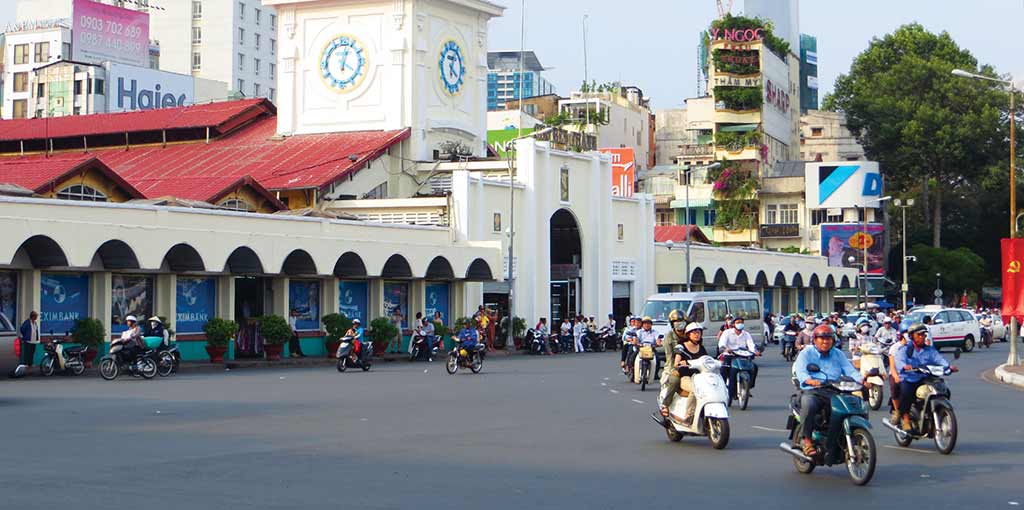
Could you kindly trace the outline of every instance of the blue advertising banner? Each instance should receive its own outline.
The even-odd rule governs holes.
[[[385,282],[383,285],[383,298],[385,315],[394,322],[400,322],[403,328],[407,324],[408,310],[408,283],[404,282]],[[396,316],[396,311],[401,314]]]
[[[88,317],[89,307],[89,274],[65,274],[43,273],[41,277],[41,298],[40,311],[41,331],[45,334],[63,334],[73,328],[77,320]]]
[[[206,323],[215,315],[217,290],[215,278],[196,278],[178,277],[176,287],[176,316],[172,325],[177,333],[201,333]]]
[[[149,276],[113,274],[112,278],[111,311],[111,331],[116,334],[127,330],[126,317],[133,314],[141,326],[153,313],[153,278]]]
[[[350,319],[358,319],[363,323],[364,327],[368,325],[367,309],[368,307],[368,283],[365,281],[339,281],[339,312]]]
[[[320,315],[319,311],[320,295],[320,283],[317,281],[289,280],[289,311],[294,320],[294,329],[298,331],[320,330]]]
[[[425,287],[425,296],[426,300],[425,313],[428,319],[433,320],[435,312],[441,312],[441,320],[443,324],[449,325],[449,283],[428,283]]]
[[[12,325],[18,328],[17,305],[17,289],[18,277],[17,273],[13,272],[0,271],[0,316],[4,317],[0,319],[1,324],[4,319]]]

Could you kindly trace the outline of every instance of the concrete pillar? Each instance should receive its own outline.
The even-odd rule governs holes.
[[[19,271],[17,311],[20,316],[11,318],[16,328],[26,319],[31,311],[39,311],[41,306],[41,271],[33,269]]]
[[[415,317],[416,313],[425,313],[426,298],[425,291],[425,280],[419,279],[409,282],[409,317],[406,319],[413,320]]]
[[[340,299],[339,292],[339,279],[335,277],[331,277],[321,279],[321,301],[320,305],[321,315],[325,315],[339,312]]]
[[[153,313],[157,316],[161,316],[166,318],[173,328],[176,315],[177,275],[173,274],[161,274],[156,277],[154,293]]]
[[[470,316],[476,313],[477,307],[483,303],[483,284],[479,282],[463,282],[463,286],[464,306],[461,308],[463,316]],[[517,306],[517,310],[521,309]],[[517,315],[521,315],[518,311]]]
[[[235,278],[230,275],[217,276],[217,303],[215,312],[217,317],[227,320],[235,320]]]
[[[450,290],[450,315],[447,326],[453,326],[455,319],[459,318],[465,315],[466,306],[465,287],[465,282],[460,280],[451,283]]]
[[[112,298],[112,274],[109,272],[95,272],[90,274],[89,316],[97,319],[103,324],[105,332],[105,337],[109,341],[111,334]]]
[[[368,291],[368,313],[367,321],[371,321],[377,318],[385,316],[384,310],[383,289],[383,280],[379,278],[369,280]]]
[[[272,298],[271,311],[272,315],[278,315],[287,319],[289,316],[289,278],[279,276],[271,279]]]

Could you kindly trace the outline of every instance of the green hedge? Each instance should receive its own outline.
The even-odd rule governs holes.
[[[749,147],[757,147],[761,145],[761,133],[755,130],[746,132],[719,132],[715,134],[715,145],[734,152]]]
[[[761,87],[718,86],[714,88],[714,94],[716,102],[720,101],[724,103],[725,107],[730,110],[751,110],[760,109],[763,103],[763,91]]]
[[[724,61],[722,57],[726,55],[745,57],[754,57],[755,61],[758,61],[758,52],[754,51],[737,51],[717,49],[712,52],[712,61],[717,72],[724,73],[729,73],[739,75],[743,75],[760,74],[760,64],[747,65]]]
[[[724,17],[713,21],[711,26],[718,29],[763,28],[763,43],[769,50],[783,60],[786,61],[790,48],[789,43],[783,39],[775,35],[773,31],[773,24],[769,21],[758,18],[752,18],[728,14]]]

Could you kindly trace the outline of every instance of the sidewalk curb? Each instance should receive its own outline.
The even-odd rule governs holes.
[[[1001,364],[995,368],[994,372],[996,379],[1003,383],[1012,385],[1020,388],[1024,388],[1024,375],[1022,375],[1011,373],[1006,369],[1007,365],[1005,364]]]

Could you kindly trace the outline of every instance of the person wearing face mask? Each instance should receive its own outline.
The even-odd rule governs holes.
[[[849,348],[852,363],[854,367],[859,369],[861,353],[860,348],[864,343],[870,342],[873,338],[870,333],[871,327],[867,318],[862,318],[857,321],[855,328],[855,335],[850,339]]]
[[[736,381],[731,369],[732,351],[743,349],[760,356],[755,344],[750,334],[746,331],[743,317],[736,317],[733,322],[733,327],[722,333],[719,338],[718,346],[722,362],[722,376],[728,383],[730,398],[736,399]],[[751,389],[756,386],[758,368],[755,363],[751,375]]]
[[[797,336],[795,347],[798,352],[804,348],[813,344],[813,335],[812,333],[816,325],[821,325],[821,319],[810,320],[810,319],[799,323],[801,329]]]
[[[732,314],[727,314],[724,318],[724,324],[721,326],[717,335],[717,338],[720,339],[725,332],[730,330],[733,326],[733,322],[734,318]]]
[[[886,348],[890,347],[897,339],[898,333],[893,321],[891,318],[886,317],[883,321],[882,325],[875,334],[875,337],[882,346]]]
[[[783,336],[784,338],[789,334],[792,338],[795,345],[796,338],[805,325],[803,318],[799,313],[793,313],[790,317],[788,322],[783,330]],[[780,352],[785,350],[785,342],[780,342]]]
[[[664,370],[678,375],[678,384],[677,393],[666,399],[666,405],[670,405],[676,395],[686,398],[686,411],[683,417],[683,424],[688,427],[692,422],[695,412],[696,397],[695,396],[692,376],[698,372],[689,366],[690,363],[704,356],[708,355],[702,343],[703,327],[695,321],[686,326],[683,335],[684,341],[676,345],[673,350],[673,362],[670,368]]]
[[[926,376],[916,371],[917,368],[932,365],[942,366],[957,371],[956,366],[950,366],[949,362],[939,354],[937,350],[928,343],[928,334],[927,327],[922,324],[916,324],[907,329],[911,341],[897,350],[894,357],[894,364],[898,371],[900,390],[901,398],[898,403],[898,411],[901,418],[901,426],[903,430],[908,431],[912,430],[909,414],[910,407],[914,403],[916,392],[922,381]]]

